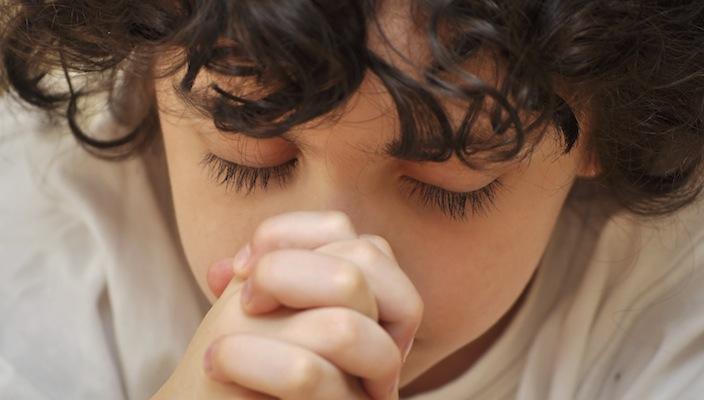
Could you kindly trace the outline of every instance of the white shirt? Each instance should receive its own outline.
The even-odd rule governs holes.
[[[163,383],[181,357],[208,306],[190,274],[164,201],[141,157],[119,162],[99,161],[80,148],[62,124],[49,124],[37,113],[0,103],[0,253],[3,265],[0,271],[0,399],[148,399]],[[565,206],[524,303],[502,336],[466,373],[439,389],[413,396],[412,400],[517,399],[527,400],[606,399],[699,399],[704,395],[704,215],[699,205],[690,207],[663,221],[649,223],[621,214],[606,222],[576,199]]]
[[[501,337],[470,369],[449,383],[435,390],[409,397],[413,400],[449,400],[454,399],[491,400],[514,399],[526,400],[661,399],[704,399],[704,213],[702,199],[669,217],[650,221],[621,212],[608,219],[578,196],[573,196],[563,210],[524,303]]]
[[[141,158],[118,162],[101,161],[90,156],[64,128],[55,128],[38,113],[28,113],[15,105],[9,106],[0,102],[0,307],[0,399],[17,400],[61,399],[74,400],[149,399],[172,372],[205,313],[205,300],[196,287],[174,235],[167,222]]]

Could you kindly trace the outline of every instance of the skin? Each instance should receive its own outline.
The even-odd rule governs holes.
[[[521,305],[519,301],[537,267],[574,180],[596,175],[596,166],[588,161],[584,130],[575,148],[565,156],[552,127],[527,159],[495,166],[482,172],[467,169],[455,157],[444,163],[414,163],[383,156],[379,150],[398,134],[394,108],[383,88],[370,74],[336,122],[300,126],[284,139],[256,140],[240,135],[222,135],[205,119],[188,109],[173,92],[174,77],[155,82],[176,222],[183,249],[197,283],[217,309],[233,307],[231,297],[241,287],[230,285],[221,299],[217,298],[230,280],[231,258],[248,243],[257,247],[255,258],[293,248],[307,250],[278,258],[279,286],[270,283],[273,277],[260,276],[253,287],[259,302],[249,312],[251,319],[280,307],[296,310],[340,304],[357,309],[376,322],[382,308],[393,308],[392,299],[383,304],[373,287],[386,287],[398,294],[397,303],[417,304],[418,322],[399,319],[386,330],[395,344],[403,347],[417,327],[412,350],[401,369],[401,395],[415,394],[443,384],[467,369],[492,345]],[[484,214],[469,215],[466,221],[455,221],[411,196],[398,179],[405,176],[452,191],[475,191],[499,177],[503,184],[496,196],[495,207]],[[275,184],[246,196],[216,184],[199,162],[206,151],[226,160],[253,167],[276,166],[298,157],[295,175],[283,188]],[[324,291],[325,277],[318,282],[312,265],[340,268],[333,258],[312,260],[312,250],[318,255],[322,253],[346,259],[359,268],[366,283],[343,299],[325,299],[291,302],[292,295]],[[393,46],[418,63],[423,54],[404,19],[389,11],[379,17]],[[334,232],[343,236],[328,243],[295,244],[295,238],[317,229],[326,210],[345,214],[350,226]],[[283,224],[285,246],[273,246],[275,233],[256,234],[266,220],[295,211],[312,211],[299,223]],[[378,270],[396,271],[393,279],[379,276],[348,248],[359,248],[371,241],[391,252],[391,256],[377,258]],[[402,70],[413,72],[373,34],[370,46]],[[390,370],[369,379],[364,388],[378,391],[394,379]],[[489,80],[494,79],[487,63],[469,65],[473,72]],[[215,380],[245,383],[232,374],[215,373]],[[215,78],[202,74],[196,84],[197,89]],[[256,275],[257,264],[252,262],[242,279]],[[197,345],[199,353],[216,337],[212,335]],[[220,333],[232,332],[236,324],[218,328]],[[355,240],[353,247],[338,246],[345,240]],[[195,363],[195,349],[188,362]],[[313,279],[301,281],[301,274]]]
[[[269,218],[256,230],[251,241],[250,272],[243,289],[240,276],[232,280],[204,318],[175,371],[153,399],[260,399],[264,398],[299,399],[398,399],[397,374],[401,366],[401,353],[390,333],[407,341],[418,326],[422,315],[422,303],[410,280],[402,273],[387,242],[378,236],[357,234],[345,214],[335,212],[291,212]],[[265,315],[254,315],[265,311],[266,305],[273,306]],[[246,301],[248,291],[254,296],[251,301]],[[199,362],[205,353],[204,368]],[[231,268],[233,260],[225,261]]]

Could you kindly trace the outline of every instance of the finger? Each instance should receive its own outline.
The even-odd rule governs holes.
[[[207,393],[208,397],[204,400],[226,399],[229,400],[279,400],[279,398],[255,391],[231,382],[222,382],[211,379],[201,379],[196,382],[197,388],[194,392],[197,393]]]
[[[383,238],[376,236],[370,241],[368,234],[364,238],[351,240],[339,241],[322,246],[314,251],[346,259],[355,264],[364,275],[377,304],[379,322],[386,329],[397,344],[405,359],[412,345],[413,339],[422,319],[424,305],[421,297],[412,282],[400,267],[393,257],[388,257],[392,253],[388,244]]]
[[[306,348],[325,358],[347,373],[360,377],[364,388],[374,399],[387,399],[392,391],[396,389],[397,379],[402,367],[401,355],[393,340],[384,329],[368,317],[347,308],[333,307],[326,307],[307,310],[294,314],[278,332],[277,338]]]
[[[313,249],[330,242],[356,238],[357,235],[347,215],[338,211],[299,211],[281,214],[271,217],[262,222],[255,231],[249,244],[242,249],[241,253],[248,253],[246,257],[242,257],[234,264],[235,274],[247,278],[251,265],[262,255],[273,250],[287,248]]]
[[[285,249],[267,253],[259,259],[246,283],[248,296],[242,296],[242,308],[252,314],[270,312],[282,305],[289,308],[300,309],[319,307],[347,307],[367,316],[374,321],[378,320],[377,304],[366,279],[357,266],[345,259],[307,250]]]
[[[395,256],[391,247],[387,240],[382,237],[378,235],[368,234],[362,234],[357,237],[360,239],[366,240],[373,244],[388,257],[395,260]]]
[[[228,258],[215,263],[209,268],[207,282],[210,289],[216,298],[220,296],[234,274],[246,279],[249,274],[249,266],[254,259],[272,249],[288,247],[312,249],[331,241],[344,239],[355,238],[356,234],[348,217],[343,213],[336,211],[321,212],[305,211],[299,211],[277,215],[266,220],[260,224],[253,237],[254,244],[248,244],[243,247],[234,258]],[[228,269],[228,263],[233,264]]]
[[[213,264],[207,271],[206,280],[209,287],[214,296],[218,298],[221,296],[225,289],[232,279],[234,275],[232,264],[232,258],[228,258],[219,261]]]
[[[353,380],[325,359],[313,352],[295,345],[274,339],[245,334],[235,334],[221,337],[212,344],[205,358],[206,373],[213,379],[222,382],[232,382],[258,392],[286,400],[321,399],[365,399],[364,393]]]
[[[237,276],[233,276],[227,284],[227,285],[221,294],[219,299],[227,299],[236,295],[241,292],[244,286],[245,280],[241,279]],[[227,302],[223,301],[223,304]]]

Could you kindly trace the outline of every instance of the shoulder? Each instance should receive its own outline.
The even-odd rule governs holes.
[[[609,398],[673,398],[685,392],[704,371],[704,254],[704,206],[700,199],[689,206],[667,217],[655,218],[636,217],[627,213],[620,213],[607,220],[596,237],[593,250],[583,275],[572,293],[564,293],[561,306],[551,316],[561,321],[560,338],[551,338],[557,341],[555,373],[552,383],[552,394],[559,393],[578,399]]]
[[[8,189],[0,198],[0,253],[3,257],[0,273],[0,319],[3,325],[3,339],[0,343],[0,363],[9,367],[0,370],[0,399],[23,385],[30,385],[38,391],[63,398],[148,398],[166,377],[181,355],[202,317],[206,304],[193,281],[179,247],[176,234],[165,217],[164,206],[156,196],[142,157],[113,162],[94,157],[81,147],[61,121],[53,121],[41,113],[0,98],[0,180]],[[162,301],[153,302],[155,292]]]
[[[633,260],[620,265],[622,270],[612,271],[612,278],[607,286],[595,333],[604,332],[594,339],[595,348],[602,347],[603,354],[592,354],[593,366],[598,371],[603,364],[603,390],[618,398],[680,398],[686,393],[693,395],[693,384],[704,377],[704,207],[702,201],[698,201],[668,217],[644,221],[622,218],[613,222],[621,224],[620,234],[628,233],[628,250],[621,253],[625,260]]]
[[[0,201],[0,250],[3,266],[0,270],[0,291],[3,295],[0,313],[4,331],[0,351],[0,398],[15,393],[33,393],[29,398],[58,397],[83,398],[87,395],[117,399],[121,390],[120,377],[113,363],[111,345],[105,338],[102,318],[109,305],[100,302],[106,280],[96,234],[91,230],[88,214],[78,212],[80,207],[73,195],[76,182],[71,177],[73,161],[79,154],[70,136],[59,123],[49,120],[43,112],[28,109],[4,96],[0,101],[0,178],[4,188]],[[73,384],[76,372],[91,377],[83,385]]]

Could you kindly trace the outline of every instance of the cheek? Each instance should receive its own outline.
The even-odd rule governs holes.
[[[404,253],[404,264],[425,301],[425,316],[418,337],[449,352],[479,337],[498,321],[511,307],[523,291],[535,271],[546,248],[570,187],[571,177],[567,175],[550,177],[525,175],[512,194],[506,195],[500,203],[500,209],[491,213],[488,217],[468,221],[465,228],[450,233],[445,225],[418,227],[416,231],[428,232],[426,237],[438,238],[431,243],[423,242],[421,238]]]
[[[206,283],[207,270],[213,263],[227,257],[232,257],[246,242],[255,228],[255,223],[258,219],[256,212],[236,203],[233,196],[228,196],[218,189],[209,181],[207,172],[199,164],[201,152],[206,150],[192,132],[179,126],[173,125],[163,118],[162,127],[170,182],[179,236],[186,258],[198,285],[211,302],[215,300]]]
[[[459,241],[457,237],[437,236],[439,244],[434,245],[432,251],[417,256],[412,278],[425,302],[425,319],[418,338],[425,337],[444,346],[462,345],[480,336],[503,316],[519,296],[535,270],[549,238],[549,227],[531,226],[527,225],[520,229],[512,227],[490,229],[477,223],[476,229],[468,230]]]

